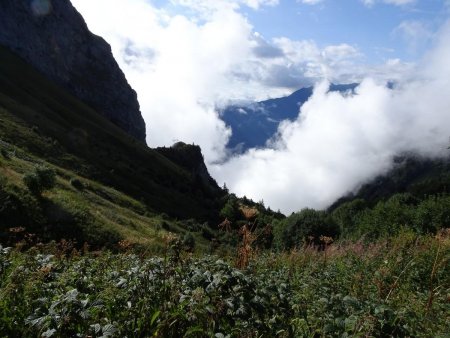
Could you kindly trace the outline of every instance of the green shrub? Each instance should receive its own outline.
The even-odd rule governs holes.
[[[346,228],[345,235],[351,238],[359,238],[363,236],[368,240],[372,240],[378,238],[397,234],[402,228],[411,226],[417,201],[412,195],[406,193],[402,194],[395,194],[386,201],[379,201],[373,208],[360,210],[355,209],[356,213],[352,217],[352,230]],[[338,208],[336,212],[340,209]]]
[[[415,210],[414,227],[418,232],[423,233],[435,233],[441,228],[450,228],[450,196],[431,196],[420,203]]]
[[[333,219],[339,227],[341,236],[346,236],[350,234],[355,231],[357,217],[366,207],[366,202],[362,199],[356,199],[345,203],[341,205],[333,211],[331,215]]]
[[[220,216],[224,219],[228,219],[230,222],[234,223],[238,220],[242,218],[242,213],[240,209],[239,208],[239,202],[237,198],[234,194],[231,194],[223,207],[220,212]]]
[[[36,173],[28,173],[23,177],[23,181],[27,187],[30,191],[31,192],[36,195],[40,195],[42,193],[43,189],[39,178]]]
[[[325,212],[306,208],[299,212],[293,214],[281,222],[282,231],[275,231],[276,235],[282,237],[275,239],[275,242],[281,243],[283,249],[291,249],[296,247],[300,247],[303,243],[318,244],[320,236],[328,236],[334,238],[340,233],[337,225],[332,218],[332,217]]]
[[[35,226],[39,227],[43,222],[44,217],[42,212],[42,208],[34,196],[32,196],[28,190],[19,188],[19,187],[3,182],[0,186],[0,237],[2,232],[4,237],[9,228],[21,226],[22,227],[27,227],[28,230],[32,231]]]
[[[190,233],[186,233],[182,241],[183,247],[187,250],[185,251],[191,252],[194,250],[196,243],[194,236],[189,232]]]
[[[56,174],[54,170],[46,167],[36,167],[34,172],[26,174],[23,179],[24,183],[33,194],[38,196],[42,194],[43,191],[52,189],[56,183]]]
[[[215,234],[214,233],[207,224],[202,224],[200,227],[201,234],[204,238],[208,240],[213,240],[211,239],[215,238]]]

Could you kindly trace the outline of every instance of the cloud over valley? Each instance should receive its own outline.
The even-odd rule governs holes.
[[[434,40],[434,47],[416,64],[393,58],[378,64],[368,63],[358,46],[343,41],[338,44],[320,44],[310,39],[294,39],[282,36],[268,39],[258,33],[241,9],[264,10],[279,3],[273,0],[212,1],[204,0],[172,0],[169,5],[163,7],[144,0],[72,0],[93,32],[102,36],[111,44],[115,56],[133,88],[137,91],[142,113],[147,125],[148,145],[153,146],[170,145],[179,140],[201,145],[209,170],[221,185],[224,181],[232,192],[259,200],[263,199],[266,205],[284,212],[292,212],[307,206],[323,208],[372,177],[389,169],[393,158],[397,153],[413,151],[426,156],[441,156],[446,150],[450,134],[450,97],[447,93],[450,83],[450,23],[443,24],[440,31],[426,37]],[[300,87],[316,84],[313,96],[302,107],[296,120],[281,123],[277,134],[265,149],[251,149],[246,153],[230,157],[226,145],[232,131],[221,119],[217,109],[234,100],[258,100],[285,95]],[[361,82],[354,94],[328,92],[329,82],[338,83]],[[410,33],[411,28],[406,21],[400,32]],[[391,4],[404,5],[411,1],[384,1]],[[394,80],[395,85],[391,90],[386,84]]]

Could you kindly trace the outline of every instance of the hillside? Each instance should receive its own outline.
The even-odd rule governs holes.
[[[130,135],[144,142],[145,138],[145,124],[140,112],[136,93],[130,86],[114,58],[109,45],[106,41],[90,32],[82,17],[72,5],[69,0],[45,1],[6,0],[0,2],[0,45],[5,46],[16,53],[48,78],[100,113]]]
[[[450,191],[450,152],[448,157],[440,158],[426,158],[413,154],[406,154],[397,156],[394,162],[393,168],[387,173],[374,178],[360,187],[357,191],[341,198],[332,204],[329,208],[330,212],[342,204],[354,200],[362,199],[371,206],[374,206],[377,202],[388,199],[395,194],[400,193],[408,193],[417,198],[442,194],[448,194]]]
[[[43,242],[54,239],[76,239],[80,245],[85,241],[95,246],[113,246],[123,239],[155,251],[161,247],[161,238],[169,232],[175,233],[181,238],[191,233],[201,251],[207,251],[213,238],[217,244],[237,243],[234,236],[218,233],[217,226],[224,218],[221,212],[229,198],[228,192],[220,188],[208,172],[199,146],[177,143],[173,147],[152,149],[133,138],[95,111],[52,82],[6,48],[0,47],[0,161],[0,239],[7,242],[15,238],[9,231],[14,228],[25,228],[22,234],[35,233]],[[44,192],[42,197],[33,195],[24,183],[24,177],[33,174],[42,167],[48,168],[56,173],[56,187]],[[261,227],[269,223],[272,213],[261,207]]]
[[[205,220],[214,216],[214,198],[224,195],[215,182],[209,182],[210,186],[206,189],[188,172],[157,152],[135,140],[87,106],[47,79],[5,48],[0,48],[0,100],[2,119],[0,134],[1,139],[25,150],[30,153],[57,165],[120,190],[143,201],[150,208],[178,217],[194,217]],[[209,191],[209,196],[202,190]]]
[[[41,225],[52,225],[43,233],[55,237],[75,238],[101,243],[115,243],[123,237],[137,242],[158,241],[159,235],[155,235],[154,229],[160,228],[164,220],[163,212],[172,218],[191,219],[218,225],[220,219],[218,215],[223,203],[222,198],[225,194],[212,179],[200,181],[195,173],[176,164],[158,152],[149,148],[133,138],[61,88],[55,85],[13,53],[0,47],[0,137],[3,156],[1,160],[2,192],[2,206],[0,221],[3,233],[13,226],[28,226],[42,234],[44,229],[37,229]],[[45,201],[35,201],[23,185],[22,177],[41,165],[46,165],[57,172],[57,190],[44,193]],[[69,184],[72,179],[79,179],[87,187],[82,193]],[[84,236],[79,226],[91,227],[100,238],[89,238],[91,234]],[[174,224],[174,231],[183,234],[187,228],[168,221]],[[8,210],[7,200],[14,202]],[[195,160],[202,161],[201,155]]]

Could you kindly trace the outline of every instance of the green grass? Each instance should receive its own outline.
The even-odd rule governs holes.
[[[187,231],[184,221],[179,221],[152,211],[143,203],[119,191],[33,156],[17,147],[3,142],[0,146],[0,150],[7,154],[7,158],[0,155],[0,190],[3,194],[0,198],[4,207],[0,211],[0,235],[4,242],[10,237],[10,228],[19,227],[25,227],[24,233],[35,233],[43,242],[54,239],[77,239],[80,246],[85,241],[95,246],[105,246],[113,247],[122,239],[152,252],[160,252],[163,247],[163,239],[170,232],[175,233],[182,238]],[[23,177],[28,173],[33,172],[37,165],[44,165],[52,169],[57,173],[55,188],[43,192],[41,197],[33,196],[27,189],[23,182]],[[196,233],[197,251],[206,251],[209,246],[209,241]],[[82,185],[81,189],[75,188],[70,182],[76,178]],[[16,202],[8,209],[8,203],[11,199]]]

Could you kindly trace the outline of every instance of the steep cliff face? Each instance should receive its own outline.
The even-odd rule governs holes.
[[[127,82],[125,77],[112,55],[110,47],[106,41],[90,32],[82,17],[71,4],[69,0],[0,0],[0,44],[8,47],[53,81],[69,90],[72,94],[85,102],[129,134],[139,140],[145,141],[145,124],[140,112],[136,93]]]

